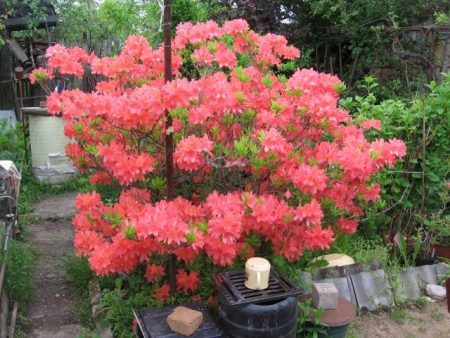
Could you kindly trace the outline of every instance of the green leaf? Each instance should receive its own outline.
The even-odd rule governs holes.
[[[426,176],[429,180],[433,182],[438,182],[442,180],[435,174],[436,173],[431,172],[426,172]]]

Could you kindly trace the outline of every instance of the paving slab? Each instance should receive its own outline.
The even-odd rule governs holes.
[[[65,282],[65,271],[62,259],[65,253],[73,253],[73,232],[70,218],[75,211],[74,202],[76,193],[69,193],[45,199],[38,203],[33,214],[33,219],[28,226],[28,231],[30,235],[30,243],[36,253],[36,260],[33,278],[37,289],[33,292],[27,312],[27,316],[30,320],[27,330],[27,337],[38,338],[62,338],[77,337],[82,329],[82,325],[73,315],[74,303],[71,292]]]

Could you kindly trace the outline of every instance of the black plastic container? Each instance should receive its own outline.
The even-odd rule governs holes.
[[[232,338],[295,338],[296,334],[298,316],[297,305],[297,301],[296,297],[289,297],[284,299],[264,304],[252,304],[238,307],[222,306],[219,309],[219,317],[221,326],[227,335]]]
[[[189,337],[194,338],[220,338],[225,336],[217,326],[206,307],[202,303],[196,302],[167,306],[166,307],[139,311],[135,311],[134,315],[137,322],[137,328],[136,337],[141,338],[178,338],[185,337],[172,331],[168,325],[166,320],[168,315],[170,315],[177,306],[183,306],[203,313],[203,320],[201,325],[195,333]]]

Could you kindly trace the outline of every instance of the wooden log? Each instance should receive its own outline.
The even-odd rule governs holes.
[[[7,338],[8,330],[7,331],[8,313],[8,298],[6,292],[3,291],[1,294],[0,307],[0,338]]]
[[[9,334],[9,338],[14,338],[15,329],[17,316],[18,310],[18,302],[14,302],[13,310],[12,312],[10,324]]]
[[[19,61],[23,63],[27,62],[29,59],[28,57],[21,47],[17,42],[15,39],[7,39],[6,41],[8,44],[10,50]]]

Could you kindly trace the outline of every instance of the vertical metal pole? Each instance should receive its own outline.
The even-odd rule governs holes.
[[[169,111],[165,111],[166,121],[166,134],[165,138],[166,144],[166,167],[167,189],[167,199],[170,201],[174,199],[174,176],[173,153],[173,122],[171,117]],[[171,12],[172,0],[164,0],[164,62],[165,66],[164,77],[166,83],[171,81],[172,79],[171,30]],[[174,254],[169,255],[167,270],[170,289],[170,293],[173,295],[176,291],[176,258]]]

